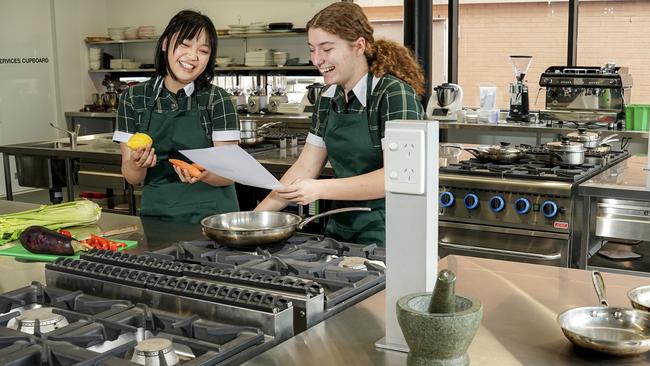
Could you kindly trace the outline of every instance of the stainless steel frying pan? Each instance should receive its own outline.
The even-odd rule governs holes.
[[[371,211],[369,207],[348,207],[328,211],[305,219],[298,215],[284,212],[266,211],[247,211],[233,212],[208,216],[201,221],[202,229],[204,235],[220,244],[236,248],[253,248],[278,243],[290,237],[296,230],[300,230],[308,223],[316,219],[334,214],[353,211]]]
[[[644,311],[625,308],[609,307],[606,297],[604,282],[600,273],[595,271],[591,275],[601,306],[583,307],[570,309],[560,314],[556,319],[566,337],[577,346],[592,349],[604,353],[620,356],[640,354],[650,350],[650,313]]]

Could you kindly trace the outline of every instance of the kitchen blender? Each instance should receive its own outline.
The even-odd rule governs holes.
[[[444,83],[435,87],[433,95],[430,98],[428,103],[426,112],[429,120],[452,121],[457,120],[457,112],[462,110],[463,91],[459,85],[451,83]]]
[[[509,56],[517,82],[509,84],[510,106],[509,113],[506,119],[507,121],[518,122],[530,122],[528,87],[524,83],[524,79],[532,60],[532,56],[512,55],[514,56]]]

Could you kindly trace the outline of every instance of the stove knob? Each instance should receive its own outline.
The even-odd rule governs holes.
[[[505,206],[505,202],[502,196],[494,196],[490,198],[489,203],[490,209],[494,212],[499,212],[503,210]]]
[[[440,192],[439,199],[440,205],[445,208],[447,208],[453,206],[455,202],[455,198],[453,194],[454,193],[448,192],[450,191]]]
[[[479,200],[478,196],[474,193],[469,193],[467,194],[466,194],[463,200],[465,205],[467,209],[472,210],[479,206]]]
[[[552,218],[556,216],[558,212],[558,207],[556,203],[552,201],[544,201],[541,206],[541,211],[543,215],[547,218]]]
[[[516,212],[521,215],[524,214],[528,213],[530,211],[531,207],[530,201],[526,198],[519,198],[514,202]]]

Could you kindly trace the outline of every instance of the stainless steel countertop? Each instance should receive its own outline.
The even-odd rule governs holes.
[[[582,365],[591,364],[614,365],[649,365],[650,353],[633,358],[615,358],[576,348],[566,339],[556,321],[556,316],[566,309],[582,306],[596,306],[598,302],[588,271],[477,258],[450,256],[440,261],[437,269],[448,268],[457,274],[456,293],[479,299],[483,303],[484,313],[481,325],[469,349],[471,365]],[[244,365],[401,365],[406,364],[406,353],[376,349],[373,344],[384,336],[384,291],[286,341],[249,361]],[[603,273],[611,306],[630,307],[625,294],[629,289],[647,283],[647,278]]]
[[[535,123],[525,124],[508,122],[500,119],[499,123],[459,122],[455,121],[447,122],[440,122],[440,129],[462,129],[492,131],[506,131],[519,132],[523,131],[562,134],[569,132],[577,129],[573,126],[555,124],[551,127],[547,127],[544,123],[539,124]],[[250,119],[259,120],[267,122],[282,121],[290,123],[300,123],[308,127],[311,122],[311,113],[302,113],[300,114],[240,114],[239,119]],[[648,131],[635,131],[598,129],[604,137],[611,134],[617,134],[622,137],[643,138],[648,138]],[[111,118],[117,115],[111,112],[100,113],[96,112],[65,112],[65,117]]]
[[[100,233],[107,230],[133,225],[138,225],[138,231],[111,237],[121,239],[138,240],[138,246],[128,251],[135,254],[163,248],[175,242],[182,240],[189,240],[204,239],[201,233],[201,228],[199,224],[193,225],[188,224],[162,221],[153,219],[127,215],[107,213],[102,213],[101,218],[95,226],[80,228],[73,228],[69,230],[75,234],[79,232],[90,233]],[[5,274],[0,276],[0,294],[27,285],[32,281],[37,281],[45,283],[44,272],[44,263],[18,260],[12,257],[0,256],[0,273]],[[18,212],[38,207],[39,205],[14,201],[0,200],[0,214]],[[6,246],[15,245],[14,243],[10,243]]]
[[[609,198],[613,198],[650,201],[650,170],[648,170],[648,157],[642,156],[633,156],[599,174],[579,186],[579,194],[583,196],[597,196]]]

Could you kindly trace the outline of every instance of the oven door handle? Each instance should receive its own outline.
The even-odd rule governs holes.
[[[464,250],[474,252],[479,252],[508,255],[547,261],[552,261],[561,259],[561,252],[556,253],[552,254],[540,254],[523,252],[500,249],[481,247],[470,246],[461,244],[443,242],[439,242],[439,246],[444,248],[453,249]]]

